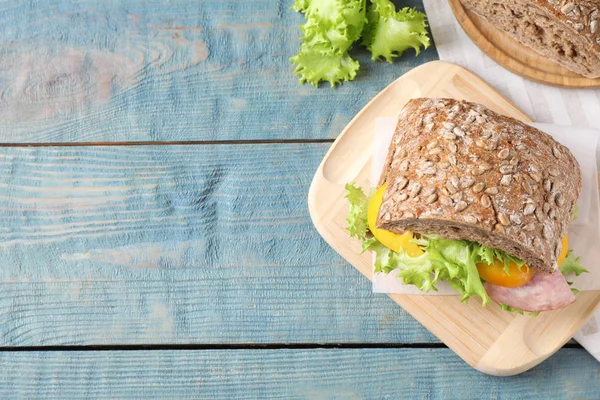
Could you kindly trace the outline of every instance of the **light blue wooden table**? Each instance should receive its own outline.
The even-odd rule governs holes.
[[[312,227],[305,202],[312,175],[333,139],[370,98],[407,70],[437,57],[433,48],[416,58],[409,54],[393,65],[369,62],[366,51],[355,52],[363,67],[355,82],[334,89],[300,86],[287,59],[297,51],[302,16],[290,10],[290,1],[80,1],[72,0],[0,1],[0,315],[0,397],[205,398],[481,398],[483,393],[494,398],[600,398],[600,365],[574,342],[531,371],[512,379],[484,376],[470,368],[387,297],[371,294],[370,283],[331,250]],[[420,7],[419,0],[405,2]]]

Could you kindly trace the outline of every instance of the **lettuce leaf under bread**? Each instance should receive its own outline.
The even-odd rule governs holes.
[[[525,311],[506,305],[507,304],[498,303],[502,310],[510,312],[516,312],[521,315],[524,315]],[[535,311],[533,312],[528,312],[528,315],[534,317],[538,316],[540,313],[540,311]]]
[[[422,237],[416,241],[425,253],[418,257],[410,257],[401,249],[397,252],[392,251],[373,237],[363,242],[363,249],[374,251],[376,255],[375,266],[375,273],[388,273],[395,271],[397,277],[401,279],[404,284],[414,285],[424,292],[437,291],[436,283],[440,281],[447,281],[461,296],[461,301],[466,301],[473,296],[478,296],[482,299],[482,303],[486,305],[490,299],[486,293],[475,264],[481,261],[479,254],[479,245],[472,242]]]
[[[368,216],[368,198],[365,194],[362,189],[350,184],[346,184],[345,188],[347,192],[346,197],[349,203],[349,210],[347,219],[348,225],[347,229],[351,237],[361,240],[365,240],[368,230],[368,224],[367,220]]]
[[[584,268],[580,263],[580,257],[575,256],[573,250],[569,250],[566,257],[562,263],[560,264],[559,268],[564,275],[574,274],[578,276],[589,271]]]
[[[567,255],[563,261],[559,266],[561,273],[566,276],[568,275],[575,274],[577,277],[583,273],[588,273],[589,271],[583,267],[580,263],[580,257],[575,256],[573,250],[568,250]],[[579,291],[577,288],[571,287],[571,291],[576,295]],[[573,282],[567,281],[568,285],[572,287]]]
[[[490,249],[473,242],[443,239],[431,236],[423,236],[414,240],[422,249],[425,253],[418,257],[410,257],[402,250],[395,252],[386,247],[375,238],[369,235],[367,220],[368,197],[361,188],[346,184],[347,196],[350,206],[347,220],[349,234],[363,242],[363,251],[369,250],[375,252],[375,273],[388,273],[395,271],[404,284],[411,284],[416,286],[422,291],[427,292],[431,290],[437,291],[436,283],[440,281],[446,281],[462,296],[462,300],[466,301],[473,296],[479,296],[485,306],[490,300],[486,293],[476,268],[476,263],[487,260],[494,254],[505,254],[494,249]]]

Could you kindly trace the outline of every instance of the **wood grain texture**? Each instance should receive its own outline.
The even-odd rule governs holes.
[[[544,84],[562,87],[581,88],[600,88],[600,79],[590,79],[575,73],[557,64],[517,41],[485,20],[475,13],[464,8],[460,0],[448,0],[451,8],[459,23],[471,40],[487,55],[508,70],[522,77]]]
[[[348,209],[344,185],[348,182],[356,182],[363,188],[370,187],[373,134],[375,118],[395,116],[412,97],[451,97],[480,103],[499,113],[527,122],[531,120],[474,74],[459,66],[439,61],[435,61],[416,68],[393,83],[370,102],[350,123],[331,147],[316,173],[310,188],[308,203],[313,223],[326,241],[340,254],[368,278],[372,278],[373,262],[371,253],[362,253],[360,242],[349,237],[345,229]],[[496,375],[512,375],[520,373],[538,364],[555,352],[572,337],[589,318],[600,301],[600,291],[582,291],[577,296],[578,301],[563,309],[543,313],[536,318],[506,313],[495,303],[484,309],[478,301],[460,302],[460,296],[430,296],[389,294],[392,298],[473,367],[485,373]]]
[[[362,349],[318,350],[244,350],[172,351],[0,353],[0,362],[4,367],[0,379],[0,397],[7,398],[150,398],[237,399],[381,399],[385,398],[436,399],[475,399],[488,398],[499,399],[592,399],[597,398],[600,381],[597,361],[582,349],[563,349],[545,363],[522,375],[509,379],[486,376],[470,368],[448,349]]]
[[[357,48],[354,54],[363,65],[356,80],[334,90],[300,85],[288,59],[298,51],[302,16],[290,9],[292,3],[286,0],[232,1],[101,1],[51,0],[40,2],[19,2],[0,0],[0,122],[0,142],[91,142],[318,138],[334,138],[368,100],[393,80],[414,66],[438,57],[433,47],[417,57],[408,53],[394,64],[370,61],[368,51]],[[419,0],[407,0],[403,5],[421,5]]]
[[[384,295],[372,295],[370,283],[329,248],[312,226],[305,203],[310,181],[329,144],[251,145],[24,148],[0,148],[0,346],[165,343],[433,342],[435,338]]]

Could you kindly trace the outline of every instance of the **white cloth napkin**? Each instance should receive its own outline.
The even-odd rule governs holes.
[[[465,67],[477,74],[493,86],[518,107],[536,121],[566,126],[600,129],[600,89],[564,89],[539,84],[519,77],[504,69],[480,51],[464,32],[456,20],[446,0],[424,0],[424,5],[439,56],[441,60],[452,62]],[[573,337],[600,362],[600,307],[590,321]]]

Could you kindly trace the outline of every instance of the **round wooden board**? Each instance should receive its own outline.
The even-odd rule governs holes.
[[[574,88],[600,88],[600,79],[589,79],[570,71],[540,55],[528,47],[518,42],[476,14],[464,8],[459,0],[448,0],[450,6],[459,23],[470,38],[484,53],[508,70],[520,76],[537,82],[556,86]]]

